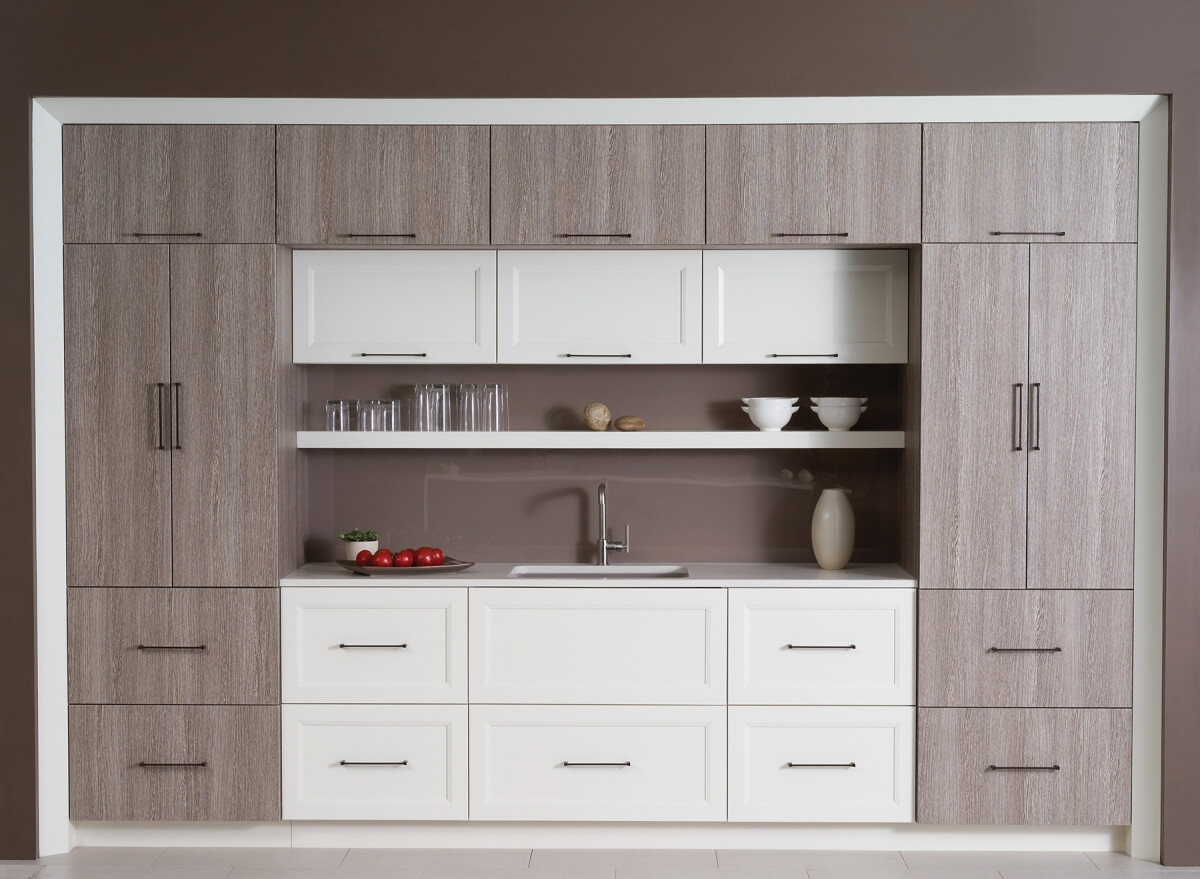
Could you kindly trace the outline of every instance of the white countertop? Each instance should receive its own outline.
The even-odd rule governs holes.
[[[430,569],[409,569],[412,573],[393,575],[363,576],[345,569],[332,562],[306,564],[280,580],[283,587],[362,586],[396,587],[403,586],[437,587],[442,586],[499,587],[623,587],[694,588],[734,586],[739,587],[822,587],[915,588],[916,580],[897,564],[852,564],[840,571],[826,571],[813,564],[735,563],[682,563],[689,569],[689,576],[673,578],[586,577],[582,578],[512,577],[513,563],[479,563],[463,571],[429,573]]]

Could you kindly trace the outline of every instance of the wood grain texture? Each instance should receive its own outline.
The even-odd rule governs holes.
[[[276,821],[280,819],[280,711],[278,707],[244,706],[118,706],[74,705],[69,707],[70,773],[70,816],[72,820],[249,821]],[[206,767],[142,767],[138,762],[208,762]]]
[[[1061,589],[1133,589],[1137,274],[1137,245],[1102,245],[1031,245],[1030,284],[1030,381],[1040,383],[1037,410],[1030,415],[1039,448],[1029,447],[1028,588]]]
[[[172,490],[173,582],[175,586],[277,587],[278,493],[278,372],[277,368],[275,254],[271,245],[184,245],[171,248],[171,287],[172,381],[179,383],[177,412],[179,434],[172,455]]]
[[[1025,588],[1026,519],[1026,452],[1014,450],[1017,417],[1013,384],[1027,384],[1028,247],[1021,245],[939,245],[924,247],[922,297],[920,515],[920,588]]]
[[[73,562],[65,568],[69,587],[170,586],[171,452],[158,449],[160,433],[158,383],[169,383],[170,365],[168,248],[164,246],[68,245],[64,253],[64,274],[66,474],[66,550]]]
[[[277,492],[277,572],[282,577],[304,564],[303,538],[307,530],[307,458],[297,450],[296,433],[303,428],[302,420],[304,404],[307,393],[307,370],[292,362],[292,261],[290,248],[277,247],[275,255],[275,348],[273,355],[278,382],[276,426]]]
[[[921,511],[921,412],[922,348],[921,344],[923,252],[921,248],[912,248],[909,252],[908,360],[903,368],[901,389],[903,426],[905,433],[905,446],[901,459],[902,479],[900,565],[911,574],[916,577],[920,571]]]
[[[582,246],[624,244],[646,245],[699,244],[704,243],[704,126],[640,125],[601,126],[577,125],[569,126],[497,126],[492,128],[492,244]],[[631,237],[561,238],[562,234],[624,235]]]
[[[835,124],[829,125],[707,125],[706,171],[707,239],[708,244],[903,243],[921,240],[921,129],[919,124]],[[821,233],[846,233],[845,237],[773,237],[777,233]]]
[[[279,704],[279,592],[259,589],[175,589],[73,589],[68,593],[68,702],[75,703],[209,704]],[[202,650],[141,650],[138,645],[149,647],[206,647]]]
[[[278,241],[291,244],[410,244],[414,246],[487,244],[489,239],[489,129],[485,126],[400,126],[291,125],[278,127]],[[416,237],[351,239],[348,234],[389,234]]]
[[[924,590],[919,596],[918,654],[919,681],[918,704],[924,707],[1130,707],[1132,703],[1132,642],[1133,600],[1132,591]],[[1062,648],[1058,653],[1002,653],[989,651],[993,648]]]
[[[917,822],[933,824],[1076,825],[1123,825],[1131,822],[1131,776],[1132,710],[1124,709],[919,708],[918,713],[917,758]],[[987,766],[1057,766],[1059,771],[990,771]]]
[[[137,238],[134,233],[201,233],[203,242],[273,242],[275,234],[275,129],[269,125],[68,125],[63,128],[64,241],[69,242],[122,242],[171,241],[177,238]]]
[[[969,123],[924,125],[924,241],[937,242],[1055,241],[1061,242],[1137,241],[1138,157],[1138,125],[1134,123]],[[1063,236],[1031,235],[992,235],[996,232],[1064,232]]]

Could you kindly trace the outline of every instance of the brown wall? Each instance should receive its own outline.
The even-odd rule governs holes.
[[[1200,70],[1195,63],[1200,5],[1189,0],[839,0],[608,0],[604,4],[538,0],[342,0],[210,0],[197,4],[97,0],[6,0],[0,7],[0,379],[7,416],[0,425],[0,552],[5,562],[0,594],[0,858],[31,856],[35,850],[34,753],[34,602],[29,235],[29,97],[38,95],[380,97],[627,97],[1060,93],[1168,93],[1173,95],[1168,453],[1164,780],[1164,860],[1170,864],[1200,864],[1200,758],[1200,693],[1193,682],[1200,660],[1200,595],[1191,578],[1200,567],[1200,542],[1194,539],[1200,515],[1200,344],[1200,162]]]

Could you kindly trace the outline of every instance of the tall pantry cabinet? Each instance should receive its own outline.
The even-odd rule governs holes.
[[[65,352],[67,452],[68,662],[71,816],[78,820],[267,820],[279,817],[278,577],[301,562],[290,450],[279,440],[294,398],[286,315],[286,264],[278,267],[274,239],[274,132],[270,126],[69,126],[64,129],[65,273]]]

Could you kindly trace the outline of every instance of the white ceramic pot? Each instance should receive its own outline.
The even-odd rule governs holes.
[[[855,529],[854,514],[844,490],[840,488],[823,489],[814,511],[811,533],[813,550],[818,563],[824,570],[842,570],[849,561],[853,548]]]
[[[831,431],[846,431],[853,427],[857,422],[861,413],[866,411],[868,407],[864,405],[837,406],[822,404],[809,407],[817,415],[822,424]]]
[[[359,552],[365,549],[369,550],[373,553],[377,551],[379,547],[379,540],[373,541],[343,541],[346,551],[346,559],[351,561],[355,560]]]

